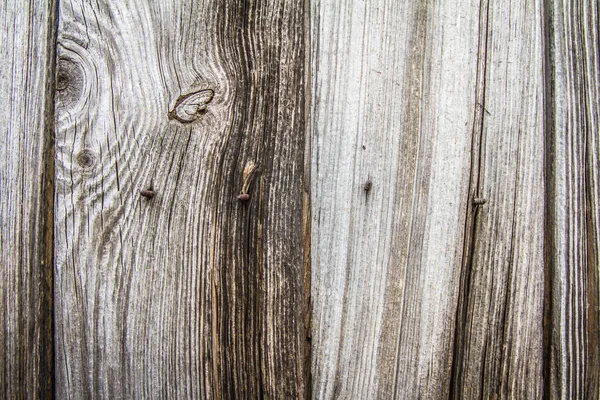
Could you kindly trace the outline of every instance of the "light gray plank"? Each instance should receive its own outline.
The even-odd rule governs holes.
[[[482,2],[480,43],[481,77],[478,102],[481,106],[477,112],[480,128],[476,130],[473,173],[470,198],[486,200],[485,204],[471,204],[469,230],[472,244],[465,252],[455,350],[453,392],[455,398],[487,398],[528,399],[541,398],[544,390],[543,364],[544,247],[545,186],[544,181],[544,94],[542,20],[541,3],[535,0],[517,0],[509,3],[502,1]]]
[[[303,398],[308,392],[305,381],[306,361],[303,212],[303,160],[305,128],[305,21],[303,1],[269,1],[257,3],[211,1],[102,1],[84,2],[64,0],[60,7],[57,131],[56,235],[57,395],[62,398]],[[244,170],[254,163],[258,168],[245,185]],[[150,199],[140,196],[140,191],[151,187],[155,195]],[[195,98],[207,103],[204,111],[191,103]],[[238,200],[239,194],[249,195],[246,202]],[[198,96],[179,98],[201,90]]]
[[[550,397],[575,399],[598,398],[600,365],[599,254],[600,171],[599,166],[600,110],[600,72],[599,15],[598,2],[594,0],[574,1],[555,0],[548,3],[545,10],[547,51],[546,125],[547,167],[548,248],[547,297],[547,347],[548,359],[546,363],[547,393]]]
[[[313,394],[315,398],[443,398],[449,396],[454,329],[468,197],[472,138],[475,123],[479,28],[479,2],[337,1],[314,1],[311,13],[313,74],[312,139],[312,205]],[[363,190],[366,180],[372,180],[371,191]]]
[[[0,397],[12,399],[31,398],[52,398],[53,390],[52,232],[53,184],[53,153],[52,142],[54,37],[57,16],[54,1],[11,1],[0,4],[0,37],[2,62],[0,66],[0,102],[3,111],[0,116],[0,308],[2,328],[0,332]]]

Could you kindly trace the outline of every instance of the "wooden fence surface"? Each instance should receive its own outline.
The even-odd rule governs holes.
[[[304,3],[272,1],[257,3],[207,1],[192,3],[178,1],[85,3],[62,1],[59,8],[56,149],[55,275],[57,396],[81,398],[189,398],[200,394],[207,398],[289,398],[305,392],[303,229],[303,163],[305,120],[304,69]],[[141,197],[139,190],[153,190],[154,198]],[[239,194],[249,194],[249,201],[238,201]]]
[[[52,2],[14,0],[0,4],[0,41],[1,45],[0,84],[0,200],[0,306],[2,328],[0,332],[0,396],[7,399],[30,398],[42,398],[53,393],[54,379],[53,300],[53,185],[54,178],[52,149],[53,145],[54,93],[53,86],[55,50],[53,38],[56,32],[56,4]]]
[[[600,11],[596,0],[364,1],[340,0],[57,1],[19,0],[0,4],[2,54],[0,94],[4,112],[0,118],[0,301],[4,329],[0,330],[0,390],[6,398],[261,398],[270,399],[539,398],[600,399]]]
[[[316,398],[444,398],[450,393],[460,398],[490,398],[496,393],[508,394],[511,399],[542,394],[542,364],[522,361],[542,357],[544,194],[543,163],[543,90],[541,12],[533,1],[491,2],[407,2],[399,6],[347,1],[333,8],[323,4],[313,11],[314,74],[313,111],[313,213],[313,290],[314,388]],[[373,183],[371,191],[360,190],[368,179]]]

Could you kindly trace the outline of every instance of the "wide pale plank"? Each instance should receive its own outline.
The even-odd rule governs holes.
[[[547,174],[547,252],[546,341],[547,359],[545,371],[547,395],[553,398],[586,399],[600,397],[600,316],[599,303],[600,236],[599,232],[600,216],[600,117],[600,43],[598,2],[594,0],[568,1],[556,0],[548,3],[545,9],[545,28],[547,52],[545,116],[546,120]]]
[[[0,102],[2,109],[0,116],[0,317],[2,328],[0,332],[0,397],[10,399],[53,398],[53,325],[52,292],[53,267],[52,258],[53,190],[53,105],[54,49],[57,13],[55,1],[11,1],[0,4],[0,37],[2,62],[0,66]]]
[[[305,102],[305,18],[303,1],[226,2],[220,1],[61,1],[58,51],[56,225],[57,396],[63,398],[302,398],[308,396],[306,356],[303,211],[304,187]]]
[[[474,164],[470,195],[473,200],[468,223],[470,246],[465,251],[453,370],[453,398],[512,399],[528,399],[541,398],[544,390],[543,362],[544,247],[545,186],[544,181],[544,92],[542,24],[541,3],[536,0],[517,0],[509,3],[502,1],[482,2],[480,22],[480,78],[477,94],[480,106],[476,113],[481,127],[475,131]]]
[[[479,2],[339,1],[314,1],[311,13],[313,85],[311,116],[312,132],[312,207],[313,393],[315,398],[447,398],[450,392],[453,341],[469,190],[473,131],[479,129],[475,94],[478,74]]]

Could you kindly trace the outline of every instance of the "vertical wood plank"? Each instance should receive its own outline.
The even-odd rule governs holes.
[[[60,398],[301,398],[306,396],[306,340],[304,306],[304,242],[303,229],[305,105],[305,18],[303,1],[224,2],[220,1],[106,1],[84,2],[61,1],[58,54],[56,243],[57,393]]]
[[[0,4],[0,37],[2,62],[0,66],[0,102],[3,111],[0,115],[0,307],[2,326],[0,333],[0,392],[3,398],[17,399],[28,398],[53,398],[53,320],[52,299],[53,257],[52,253],[53,167],[53,101],[54,50],[57,15],[55,1],[11,1]]]
[[[312,139],[313,167],[312,171],[313,237],[312,261],[313,337],[313,391],[316,398],[444,398],[449,396],[454,330],[468,197],[473,132],[477,129],[475,92],[478,78],[479,2],[427,2],[367,1],[314,1],[311,13],[313,74]],[[366,181],[371,181],[371,190],[365,190]]]
[[[546,342],[548,357],[545,370],[547,395],[553,398],[570,398],[574,399],[597,398],[600,394],[599,375],[600,371],[599,278],[600,171],[599,166],[600,110],[600,72],[599,15],[598,2],[585,0],[571,1],[554,0],[548,3],[545,10],[545,36],[547,52],[546,86],[546,137],[548,174],[545,180],[548,188],[547,203],[547,263]]]
[[[532,0],[506,1],[481,1],[480,46],[481,74],[477,115],[480,125],[474,138],[474,164],[470,196],[474,200],[471,204],[469,226],[472,246],[465,250],[454,359],[453,398],[541,398],[544,390],[543,363],[544,236],[544,100],[542,22],[541,2]]]

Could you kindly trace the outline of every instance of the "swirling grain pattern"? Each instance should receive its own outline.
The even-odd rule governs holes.
[[[57,93],[56,136],[56,296],[57,396],[61,398],[302,398],[307,396],[305,359],[303,221],[305,109],[304,102],[304,5],[302,1],[233,2],[207,1],[99,1],[87,2],[61,1],[58,56],[60,88]],[[248,188],[249,202],[238,201],[245,166],[251,161],[259,167]],[[195,93],[211,93],[210,100],[195,101]]]
[[[596,0],[368,1],[334,0],[151,0],[16,1],[1,3],[0,134],[0,398],[112,398],[298,399],[543,398],[586,399],[600,397],[600,11]]]

